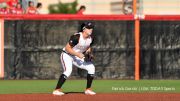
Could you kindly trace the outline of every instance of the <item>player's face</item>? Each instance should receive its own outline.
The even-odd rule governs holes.
[[[84,32],[88,34],[89,35],[91,35],[93,30],[94,29],[89,29],[85,28]]]

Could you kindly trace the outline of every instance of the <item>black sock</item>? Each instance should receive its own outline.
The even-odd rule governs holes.
[[[87,84],[86,89],[91,88],[91,86],[94,76],[93,74],[88,74],[87,77]]]
[[[64,83],[66,81],[67,77],[66,75],[62,74],[60,77],[56,87],[56,89],[60,89]]]

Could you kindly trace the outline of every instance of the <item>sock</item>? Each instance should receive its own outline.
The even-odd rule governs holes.
[[[66,81],[67,77],[66,75],[62,74],[60,77],[56,87],[56,89],[60,89],[64,83]]]
[[[87,84],[86,89],[91,88],[91,86],[94,76],[93,74],[88,74],[87,77]]]

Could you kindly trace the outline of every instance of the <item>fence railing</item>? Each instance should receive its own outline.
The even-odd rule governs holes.
[[[1,49],[0,53],[1,53],[0,59],[1,57],[0,77],[3,78],[4,76],[4,68],[6,68],[4,65],[4,36],[6,33],[4,32],[5,28],[4,27],[4,23],[7,21],[18,21],[23,20],[28,21],[26,20],[35,21],[54,21],[52,20],[59,21],[57,20],[64,21],[77,21],[75,20],[82,21],[105,21],[130,21],[134,22],[134,44],[135,42],[134,49],[134,61],[135,59],[134,66],[134,78],[135,80],[139,80],[141,77],[142,71],[141,71],[144,65],[144,63],[139,62],[142,61],[141,57],[143,50],[142,52],[143,47],[141,47],[141,40],[143,33],[142,31],[145,25],[141,22],[148,21],[152,22],[157,21],[157,22],[159,21],[163,22],[164,21],[174,23],[172,22],[176,22],[176,29],[180,29],[179,28],[180,23],[177,22],[180,21],[180,15],[134,15],[92,15],[70,15],[72,14],[66,15],[60,15],[56,14],[58,15],[0,15],[1,38],[0,43],[1,41]],[[177,40],[177,46],[178,52],[180,47],[179,48],[178,43],[180,38],[179,34],[173,34],[176,35],[177,39],[175,37],[176,36],[171,36],[172,39],[169,41],[173,40],[173,37],[176,41]],[[174,33],[179,33],[180,30],[176,30],[178,31]],[[151,26],[150,28],[150,30],[152,26],[150,24],[149,26]],[[160,39],[164,40],[161,38],[160,38]],[[178,63],[175,64],[178,65]],[[162,29],[164,28],[159,28]],[[154,34],[156,33],[155,31]],[[159,27],[161,27],[160,25]],[[158,28],[157,30],[159,30]],[[168,31],[167,29],[166,31]],[[150,36],[152,37],[154,36]],[[153,39],[155,38],[151,38]],[[176,58],[178,58],[177,56]],[[163,36],[164,38],[164,35]]]

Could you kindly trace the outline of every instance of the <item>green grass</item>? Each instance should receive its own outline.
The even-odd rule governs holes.
[[[180,93],[180,80],[142,80],[138,81],[130,80],[94,80],[93,86],[92,87],[95,92],[100,93],[125,93],[123,92],[130,93],[136,93],[151,92],[155,92]],[[11,94],[38,93],[51,93],[55,87],[57,82],[57,80],[0,80],[0,94]],[[86,86],[86,81],[84,80],[67,80],[63,86],[63,91],[66,92],[83,92]]]

